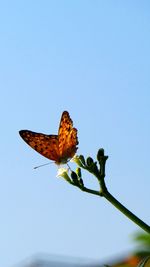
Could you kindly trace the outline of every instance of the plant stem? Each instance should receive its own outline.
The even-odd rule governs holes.
[[[96,195],[100,196],[100,192],[95,190],[89,189],[85,187],[83,187],[79,189],[83,190],[82,191]]]
[[[91,194],[100,196],[100,192],[95,190],[90,189],[84,186],[82,187],[80,187],[72,182],[70,182],[73,186],[77,187],[81,190],[83,191]]]
[[[124,206],[115,198],[109,193],[103,180],[101,191],[98,191],[90,189],[86,187],[78,187],[83,191],[92,194],[102,197],[104,197],[113,205],[125,215],[131,220],[135,223],[141,228],[145,231],[150,234],[150,226],[145,223],[130,211]]]
[[[104,151],[104,149],[100,148],[97,154],[97,159],[99,163],[100,167],[100,169],[98,169],[96,164],[91,158],[91,166],[89,163],[89,159],[87,165],[85,163],[85,166],[81,166],[81,163],[79,166],[85,169],[91,173],[98,179],[100,187],[100,191],[96,191],[91,189],[89,189],[83,186],[81,187],[72,183],[74,185],[81,189],[82,191],[96,195],[101,196],[99,197],[104,197],[113,205],[131,220],[141,228],[145,231],[150,234],[150,226],[148,225],[140,219],[130,211],[124,206],[114,197],[108,192],[105,182],[104,177],[105,179],[105,167],[106,161],[108,158],[108,156],[105,156]]]
[[[125,215],[131,220],[144,230],[148,233],[150,234],[150,226],[145,223],[130,211],[124,206],[116,199],[107,191],[106,193],[103,193],[103,196],[112,204]]]
[[[101,191],[101,196],[105,197],[107,200],[119,210],[131,220],[139,226],[144,230],[149,233],[150,233],[150,226],[145,223],[130,211],[124,206],[115,198],[109,193],[105,184],[104,178],[103,178],[99,180]]]

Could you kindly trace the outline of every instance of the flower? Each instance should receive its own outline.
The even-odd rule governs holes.
[[[80,156],[76,155],[69,161],[76,163],[78,166],[83,167],[82,160],[81,162]]]
[[[57,174],[56,178],[57,177],[62,177],[67,181],[70,183],[71,183],[71,180],[69,176],[68,177],[68,173],[69,169],[67,168],[68,169],[64,168],[59,168]]]

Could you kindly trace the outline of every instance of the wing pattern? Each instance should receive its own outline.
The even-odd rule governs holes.
[[[66,163],[67,161],[73,157],[77,150],[78,141],[77,134],[77,129],[73,127],[73,123],[68,112],[64,111],[61,118],[58,133],[58,135],[48,135],[40,133],[33,132],[28,130],[21,130],[19,133],[20,135],[27,144],[39,153],[45,157],[51,160],[55,161],[56,164]]]

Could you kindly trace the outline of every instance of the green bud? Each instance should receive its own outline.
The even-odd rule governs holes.
[[[76,155],[76,157],[75,155],[71,161],[76,163],[78,166],[82,167],[82,163],[79,156]]]
[[[97,157],[98,163],[99,161],[100,169],[99,171],[101,179],[104,179],[105,175],[105,169],[106,161],[108,158],[108,156],[105,156],[104,152],[104,148],[103,150],[102,148],[98,150]]]
[[[72,182],[73,181],[75,185],[79,185],[78,177],[76,173],[73,171],[71,173]]]
[[[104,150],[102,147],[100,150],[99,148],[97,155],[97,160],[100,162],[98,163],[102,162],[106,162],[106,161],[108,158],[109,157],[104,155]]]
[[[83,155],[80,155],[79,158],[82,164],[85,165],[86,163],[85,164],[85,159]]]
[[[101,158],[102,157],[104,157],[104,150],[105,149],[101,148],[98,150],[97,157],[98,162]]]
[[[78,167],[76,170],[76,173],[79,178],[81,178],[81,174],[82,176],[81,172],[81,168]]]
[[[86,159],[86,163],[89,168],[91,165],[93,165],[94,162],[92,158],[90,157],[89,157]]]

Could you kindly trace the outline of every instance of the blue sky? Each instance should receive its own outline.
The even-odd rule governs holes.
[[[149,202],[150,172],[149,168],[150,160],[150,122],[150,77],[149,73],[150,65],[150,19],[149,14],[150,6],[149,1],[66,1],[18,1],[14,1],[2,1],[0,9],[0,32],[1,36],[0,49],[0,79],[1,97],[0,102],[1,124],[1,161],[0,194],[1,225],[0,230],[0,266],[9,267],[37,253],[55,254],[80,258],[99,260],[107,259],[133,249],[134,245],[131,241],[131,234],[140,229],[120,213],[104,199],[81,192],[68,184],[60,178],[56,178],[57,168],[54,164],[36,170],[32,167],[49,162],[25,144],[18,134],[19,130],[24,129],[56,135],[61,114],[63,110],[68,110],[78,130],[79,142],[78,154],[95,156],[99,148],[103,147],[109,157],[106,170],[106,183],[110,192],[139,217],[149,224]],[[89,187],[98,189],[96,182],[89,174],[84,173],[84,181]]]

